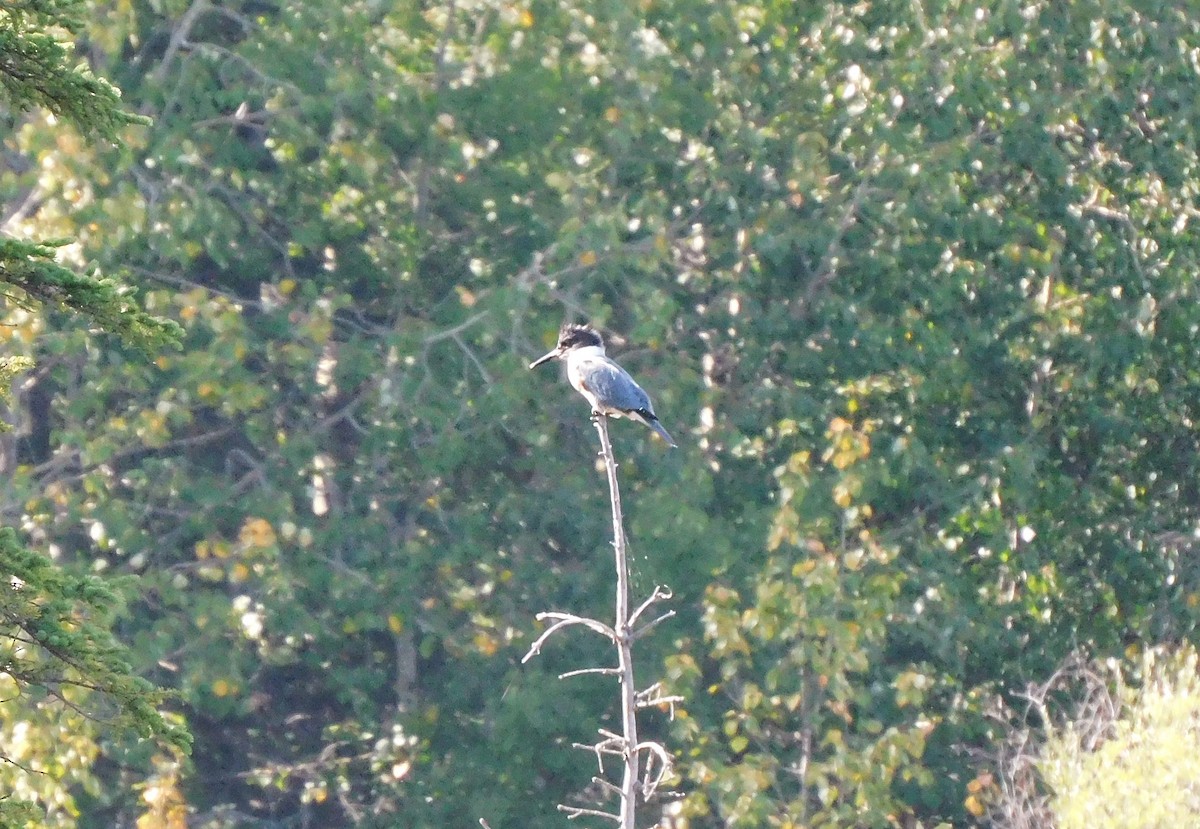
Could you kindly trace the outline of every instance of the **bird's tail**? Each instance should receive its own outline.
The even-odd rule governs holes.
[[[677,444],[671,436],[661,424],[656,416],[651,412],[645,409],[638,409],[624,412],[624,415],[645,425],[657,433],[671,447],[677,448]]]
[[[677,448],[677,444],[672,437],[662,425],[656,417],[652,416],[646,419],[646,424],[661,437],[662,437],[669,446]]]
[[[672,437],[656,418],[650,424],[652,429],[660,436],[661,436],[670,447],[677,448],[678,444],[674,441]]]

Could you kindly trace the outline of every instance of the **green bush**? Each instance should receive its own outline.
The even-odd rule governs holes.
[[[1094,712],[1091,716],[1103,718],[1105,709],[1118,715],[1102,738],[1094,740],[1096,722],[1077,721],[1053,734],[1045,746],[1039,765],[1044,781],[1052,792],[1050,806],[1057,829],[1150,829],[1154,827],[1200,826],[1200,715],[1200,680],[1196,650],[1189,648],[1181,652],[1151,651],[1145,660],[1141,687],[1131,690],[1119,681],[1110,705],[1088,705],[1082,710]]]

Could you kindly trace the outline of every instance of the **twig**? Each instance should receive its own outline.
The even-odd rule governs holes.
[[[878,171],[878,154],[868,163],[866,171],[854,190],[849,201],[844,208],[821,260],[792,313],[794,319],[806,314],[818,295],[836,277],[845,237],[858,220],[858,214],[864,199],[870,188],[871,176]]]
[[[613,737],[591,745],[587,745],[579,743],[573,743],[572,747],[577,749],[591,752],[596,756],[599,772],[604,774],[603,757],[605,754],[617,756],[623,756],[623,739],[619,737]]]
[[[657,601],[667,600],[673,597],[673,593],[669,587],[661,585],[656,585],[650,596],[632,613],[629,619],[629,624],[632,626],[644,611]]]
[[[584,668],[563,673],[558,676],[559,679],[566,679],[572,677],[589,674],[612,675],[619,675],[619,669],[615,668]]]
[[[542,645],[553,633],[564,627],[575,624],[582,625],[598,633],[615,642],[617,637],[613,630],[604,624],[592,619],[554,611],[538,613],[536,617],[539,621],[546,619],[559,619],[545,631],[532,644],[529,650],[521,660],[523,664],[539,653]]]
[[[1089,203],[1081,205],[1078,210],[1083,213],[1089,213],[1117,223],[1124,228],[1128,235],[1127,243],[1130,259],[1134,269],[1140,278],[1145,278],[1137,248],[1139,240],[1137,228],[1132,219],[1127,213],[1095,203],[1096,194],[1094,192]]]
[[[182,47],[187,45],[191,30],[200,16],[211,7],[206,0],[194,0],[180,19],[178,26],[173,30],[159,64],[151,75],[157,83],[162,83],[176,55]]]
[[[611,793],[618,795],[621,793],[620,788],[612,783],[598,776],[593,776],[591,779],[592,783],[598,785],[602,788]]]
[[[476,368],[486,385],[493,386],[493,378],[476,354],[466,343],[460,335],[456,334],[452,337],[454,341]]]
[[[644,625],[631,633],[631,638],[635,641],[643,636],[659,624],[664,621],[675,616],[675,610],[669,610]]]
[[[45,775],[46,772],[38,769],[34,769],[26,766],[6,755],[0,755],[0,763],[8,764],[13,766],[28,774],[35,775]]]
[[[661,683],[656,683],[637,693],[637,704],[639,708],[657,707],[661,705],[668,705],[670,713],[670,718],[674,720],[674,704],[684,702],[684,697],[676,695],[661,696]]]
[[[426,336],[422,340],[422,344],[425,349],[437,342],[460,335],[465,330],[479,322],[488,316],[490,311],[484,310],[469,317],[465,320],[450,328],[432,333]]]
[[[559,804],[558,809],[567,814],[569,820],[573,820],[585,816],[599,817],[608,819],[620,824],[621,818],[616,814],[600,810],[568,806],[564,804]]]
[[[644,750],[651,752],[646,764],[646,779],[642,786],[644,800],[649,801],[659,786],[672,773],[673,765],[671,756],[661,744],[651,741],[639,743],[636,749],[639,752]],[[654,758],[658,758],[659,766],[654,772]]]

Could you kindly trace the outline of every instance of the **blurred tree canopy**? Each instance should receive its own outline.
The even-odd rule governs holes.
[[[78,50],[152,126],[115,126],[124,142],[83,144],[32,115],[17,119],[5,151],[29,162],[0,176],[9,201],[34,181],[37,203],[9,218],[9,229],[70,240],[84,259],[136,276],[145,311],[178,321],[185,346],[148,364],[121,345],[10,303],[0,329],[8,353],[35,358],[38,370],[13,401],[21,415],[0,510],[34,545],[54,545],[67,569],[129,575],[116,628],[146,679],[177,690],[196,745],[189,765],[159,757],[154,785],[135,791],[121,750],[102,741],[79,765],[78,826],[242,825],[558,827],[557,801],[586,799],[587,763],[558,749],[615,714],[604,678],[551,681],[578,653],[518,667],[540,609],[596,610],[608,603],[607,508],[582,401],[526,369],[566,316],[599,324],[684,448],[667,454],[638,428],[614,428],[639,579],[671,585],[680,614],[644,642],[686,703],[676,722],[651,723],[679,753],[684,800],[666,806],[674,826],[932,826],[974,821],[989,796],[988,753],[1025,682],[1049,676],[1075,648],[1117,657],[1157,642],[1194,641],[1200,601],[1196,560],[1200,309],[1196,294],[1200,21],[1185,2],[729,2],[206,2],[183,3],[89,3]]]

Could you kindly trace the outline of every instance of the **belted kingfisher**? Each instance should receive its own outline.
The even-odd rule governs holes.
[[[606,355],[602,337],[595,329],[585,325],[568,323],[561,328],[556,348],[530,364],[530,370],[555,358],[566,361],[568,378],[571,385],[585,397],[591,405],[593,414],[629,418],[648,426],[673,447],[677,445],[655,415],[648,395],[621,366]]]

